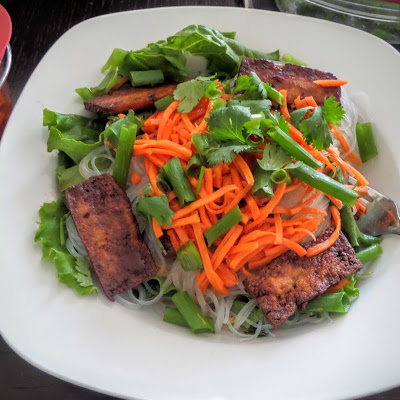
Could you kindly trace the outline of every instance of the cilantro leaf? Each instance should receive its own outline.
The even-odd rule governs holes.
[[[164,226],[172,224],[172,218],[176,214],[170,209],[167,197],[164,193],[163,195],[151,197],[144,197],[142,196],[137,204],[136,209],[138,213],[146,217],[154,217],[160,225]]]
[[[299,129],[300,122],[303,120],[308,110],[313,110],[314,108],[310,106],[306,107],[304,107],[297,110],[292,111],[290,115],[290,121],[292,125]]]
[[[333,142],[332,135],[326,122],[323,116],[321,107],[316,107],[311,117],[302,121],[299,126],[301,132],[302,132],[305,139],[308,144],[312,144],[315,149],[320,150],[328,148]]]
[[[181,101],[178,107],[178,112],[188,113],[197,105],[200,100],[204,95],[209,86],[212,81],[212,77],[200,77],[195,79],[185,82],[178,84],[174,92],[174,99]]]
[[[293,160],[291,156],[286,153],[283,149],[276,145],[271,144],[267,143],[263,152],[263,158],[260,160],[256,160],[261,168],[266,171],[274,171],[282,169],[284,165],[291,163]]]
[[[253,72],[249,75],[242,75],[238,77],[235,89],[235,93],[243,91],[245,92],[236,99],[238,100],[262,100],[267,98],[267,89],[264,82],[261,81],[261,80],[255,72]]]
[[[252,150],[254,147],[250,145],[245,145],[232,143],[228,144],[221,145],[217,147],[211,148],[208,150],[206,158],[207,158],[207,163],[210,167],[223,162],[227,163],[232,161],[236,156],[238,154],[244,151],[248,150]]]
[[[249,108],[241,106],[233,106],[223,107],[218,109],[211,113],[208,122],[208,128],[211,133],[214,140],[219,141],[236,140],[241,143],[245,143],[245,139],[242,132],[245,123],[251,120],[252,117]]]
[[[335,125],[339,125],[342,119],[345,114],[345,112],[339,102],[337,102],[333,96],[328,97],[330,98],[325,98],[324,100],[324,104],[322,107],[322,112],[326,122]]]

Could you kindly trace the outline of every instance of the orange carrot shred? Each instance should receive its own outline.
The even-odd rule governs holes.
[[[141,177],[138,173],[134,172],[133,171],[131,178],[132,184],[135,185],[139,184],[140,183],[142,178]]]
[[[336,87],[346,85],[348,82],[344,80],[314,80],[313,82],[321,86],[326,87]]]
[[[345,286],[349,285],[350,282],[345,278],[344,278],[340,280],[338,284],[329,288],[324,292],[326,293],[335,293]]]

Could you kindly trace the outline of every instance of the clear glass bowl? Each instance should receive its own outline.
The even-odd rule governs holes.
[[[11,112],[11,101],[9,89],[6,80],[8,75],[11,68],[12,54],[10,45],[8,45],[3,58],[0,62],[0,138],[2,134]]]
[[[326,1],[322,0],[275,0],[276,4],[280,11],[295,14],[310,16],[341,23],[369,32],[393,44],[400,44],[400,4],[388,1],[368,0],[357,1],[335,0]]]

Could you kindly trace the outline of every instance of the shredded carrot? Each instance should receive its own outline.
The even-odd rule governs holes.
[[[275,230],[276,236],[274,244],[279,245],[277,244],[282,244],[283,238],[283,228],[281,216],[280,214],[274,214],[275,226]]]
[[[171,116],[176,110],[179,104],[179,100],[174,100],[167,108],[167,109],[163,111],[160,115],[162,114],[160,121],[158,132],[158,139],[163,139],[163,134],[168,120]]]
[[[318,105],[314,99],[313,96],[307,96],[304,100],[306,101],[307,105],[313,107],[317,107]]]
[[[350,150],[350,147],[342,133],[338,127],[331,124],[328,124],[330,130],[335,136],[338,140],[346,155],[349,160],[353,161],[356,165],[361,165],[361,162],[359,158]]]
[[[184,208],[178,211],[173,219],[174,220],[178,219],[182,217],[191,213],[198,208],[216,200],[217,199],[221,197],[225,194],[238,188],[234,185],[229,185],[229,186],[221,188],[210,195],[200,199],[190,204]]]
[[[221,188],[222,186],[222,163],[221,163],[214,166],[213,169],[214,186],[217,188]]]
[[[204,270],[207,278],[217,293],[222,294],[228,295],[229,293],[226,288],[222,280],[213,269],[207,247],[200,224],[194,224],[193,227],[194,232],[198,248],[201,258],[203,262]]]
[[[345,278],[344,278],[340,280],[338,284],[329,288],[324,292],[328,294],[331,293],[335,293],[345,286],[349,285],[350,282]]]
[[[283,105],[280,105],[280,110],[285,119],[290,122],[290,116],[287,105],[287,90],[283,89],[279,91],[283,96]]]
[[[356,169],[348,163],[340,158],[339,156],[333,155],[332,155],[341,166],[353,177],[358,181],[361,186],[368,186],[369,183],[367,179]]]
[[[172,224],[168,226],[164,226],[161,228],[166,229],[171,229],[184,226],[187,225],[197,224],[201,222],[200,219],[199,215],[196,213],[192,215],[191,216],[174,220]]]
[[[334,244],[339,237],[341,226],[340,212],[339,211],[336,206],[331,206],[330,208],[334,221],[336,225],[335,229],[331,236],[327,240],[312,247],[307,250],[307,257],[312,257],[319,254],[324,251],[326,250]]]
[[[175,251],[177,251],[178,250],[180,246],[180,242],[178,237],[174,230],[171,230],[167,231],[168,236],[170,237],[171,243]]]
[[[125,83],[129,80],[127,77],[123,76],[124,77],[121,77],[119,81],[112,87],[112,90],[116,90],[118,89]]]
[[[155,218],[153,218],[152,223],[153,229],[156,237],[158,238],[162,236],[163,234],[163,232],[158,222]]]
[[[336,87],[346,85],[348,82],[344,80],[314,80],[313,82],[321,86],[326,87]]]
[[[228,253],[233,254],[234,254],[242,252],[250,252],[257,249],[259,246],[260,245],[256,242],[252,242],[248,243],[245,243],[239,244],[231,248],[230,252]]]
[[[331,202],[339,209],[341,209],[343,207],[343,203],[338,199],[334,197],[327,194],[325,194],[326,198],[327,196]]]
[[[157,195],[162,195],[163,193],[158,189],[157,184],[157,171],[156,167],[154,163],[150,161],[148,157],[145,157],[144,164],[145,162],[145,168],[151,184],[153,192]]]
[[[359,200],[356,200],[355,205],[357,209],[357,211],[362,212],[360,213],[365,213],[366,210],[366,206],[362,204]]]
[[[141,177],[139,174],[134,171],[132,174],[131,179],[133,185],[136,185],[140,183],[142,178]]]
[[[187,232],[186,227],[175,227],[174,229],[176,234],[180,241],[181,246],[182,245],[189,241],[189,237]]]
[[[239,155],[237,155],[234,160],[233,162],[241,176],[243,177],[250,186],[254,186],[254,178],[252,173],[248,165],[243,158]]]

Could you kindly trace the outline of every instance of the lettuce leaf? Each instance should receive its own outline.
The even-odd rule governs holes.
[[[35,242],[40,242],[42,249],[43,259],[53,261],[57,271],[57,275],[60,282],[75,290],[82,295],[87,295],[98,290],[93,284],[90,272],[88,261],[81,258],[77,259],[68,252],[65,246],[64,222],[68,211],[64,203],[64,197],[60,196],[57,200],[51,203],[44,203],[39,211],[40,222],[35,237]]]
[[[334,293],[325,294],[316,299],[309,302],[306,308],[303,312],[315,314],[324,312],[345,313],[349,311],[352,301],[356,299],[359,295],[359,289],[354,286],[358,280],[356,274],[346,277],[350,284],[345,287],[340,289],[338,292]]]
[[[189,77],[185,55],[202,56],[208,60],[207,68],[212,73],[224,74],[228,77],[233,77],[238,71],[242,58],[247,57],[275,60],[279,60],[279,51],[265,53],[250,49],[235,40],[235,34],[220,32],[202,25],[191,25],[164,40],[149,44],[146,48],[135,51],[131,51],[124,55],[121,49],[114,51],[103,68],[103,72],[118,69],[118,73],[125,76],[129,76],[130,71],[143,70],[161,69],[167,79],[171,79],[175,81],[182,81]]]

